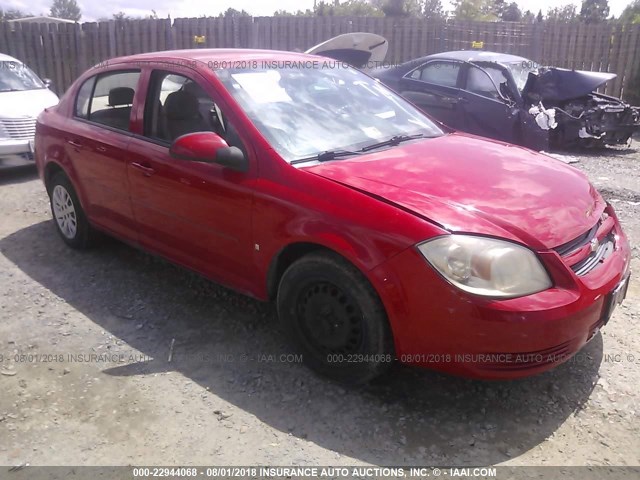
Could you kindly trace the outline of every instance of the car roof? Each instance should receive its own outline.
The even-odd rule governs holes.
[[[15,62],[22,63],[22,62],[13,57],[10,56],[6,54],[0,53],[0,61],[13,62]]]
[[[182,61],[189,62],[198,61],[206,63],[213,61],[218,61],[220,62],[238,60],[275,61],[283,61],[287,60],[291,61],[318,60],[318,56],[301,53],[271,50],[230,48],[222,49],[213,48],[215,49],[195,49],[173,50],[146,53],[114,58],[108,61],[111,63],[142,62],[157,61]]]
[[[484,61],[487,62],[505,63],[518,62],[529,62],[529,59],[519,56],[489,51],[469,50],[463,50],[461,51],[452,51],[433,54],[423,58],[426,59],[435,59],[433,58],[450,59],[463,61],[480,62]]]

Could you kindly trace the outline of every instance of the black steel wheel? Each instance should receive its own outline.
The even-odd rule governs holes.
[[[280,282],[277,300],[279,317],[288,335],[303,356],[304,362],[316,372],[341,382],[354,384],[365,383],[382,374],[394,362],[393,341],[385,310],[376,292],[363,274],[353,265],[335,253],[327,252],[318,252],[307,255],[293,263],[285,272]]]

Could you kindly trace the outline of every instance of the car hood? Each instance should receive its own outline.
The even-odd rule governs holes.
[[[8,118],[31,117],[35,119],[44,109],[58,104],[58,97],[48,89],[35,89],[31,90],[10,92],[0,92],[0,117]]]
[[[557,68],[550,68],[542,70],[539,74],[530,74],[523,90],[523,96],[534,94],[540,96],[541,101],[565,101],[581,97],[587,95],[606,83],[608,81],[616,77],[616,74],[604,72],[582,71]]]
[[[376,34],[365,32],[353,32],[351,33],[341,34],[311,48],[304,53],[320,55],[339,61],[347,63],[357,68],[366,70],[381,65],[385,58],[388,50],[388,41],[383,37]]]
[[[491,235],[518,241],[538,250],[552,248],[572,240],[593,226],[604,210],[606,204],[581,172],[553,158],[519,147],[455,133],[432,139],[425,139],[366,155],[314,165],[303,169],[400,207],[437,224],[450,231]]]

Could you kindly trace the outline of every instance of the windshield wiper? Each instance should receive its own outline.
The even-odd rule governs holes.
[[[331,150],[322,152],[316,155],[295,160],[291,161],[291,165],[296,164],[316,160],[314,161],[323,162],[328,161],[349,156],[358,155],[362,154],[358,151],[355,151],[339,149],[340,150]]]
[[[411,140],[425,137],[425,134],[419,133],[421,134],[407,135],[398,135],[394,136],[387,140],[379,142],[364,147],[359,151],[364,152],[387,146],[396,146],[403,142]]]

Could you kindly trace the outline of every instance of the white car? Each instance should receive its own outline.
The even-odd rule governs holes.
[[[58,97],[48,88],[49,82],[41,79],[22,62],[10,56],[0,53],[0,168],[5,167],[18,166],[33,163],[33,145],[35,132],[36,118],[45,108],[58,104]]]

